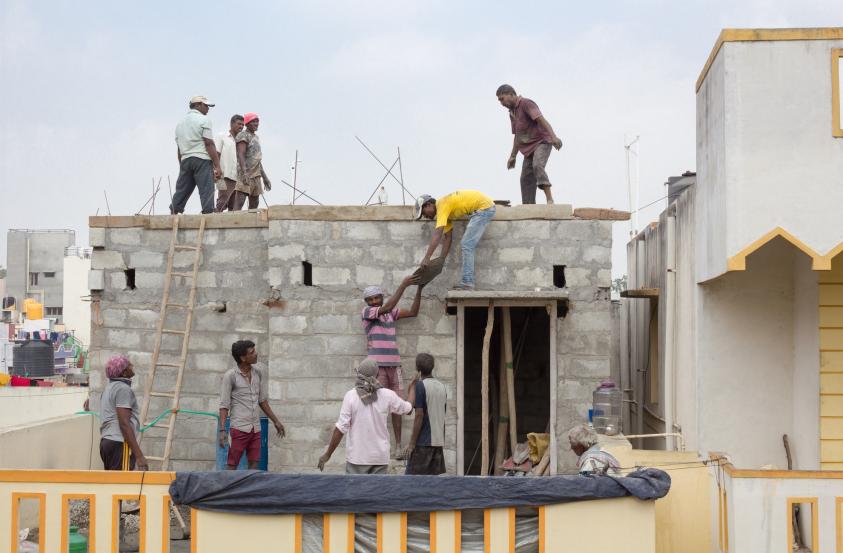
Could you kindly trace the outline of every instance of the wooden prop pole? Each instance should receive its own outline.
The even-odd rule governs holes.
[[[489,363],[490,343],[494,322],[494,303],[490,301],[487,314],[487,323],[484,336],[482,351],[482,379],[481,386],[482,408],[482,437],[481,476],[488,476],[489,470],[490,453],[489,448]]]
[[[511,334],[511,316],[509,307],[503,307],[503,334],[502,339],[504,346],[504,357],[506,368],[506,374],[508,406],[510,447],[511,451],[514,452],[517,445],[517,414],[516,407],[512,343]]]
[[[508,425],[509,415],[505,355],[504,351],[505,347],[501,339],[500,346],[499,379],[498,424],[497,428],[496,449],[494,467],[494,474],[497,476],[502,475],[504,471],[499,468],[506,459]],[[504,306],[504,310],[509,309]]]

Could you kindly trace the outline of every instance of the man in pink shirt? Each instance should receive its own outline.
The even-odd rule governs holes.
[[[555,133],[549,122],[545,119],[536,102],[518,95],[512,86],[504,84],[497,89],[496,95],[501,105],[509,110],[512,134],[514,135],[513,146],[507,164],[508,170],[515,167],[517,154],[519,150],[523,156],[522,170],[520,180],[522,199],[522,204],[535,204],[536,188],[542,189],[545,193],[548,205],[554,203],[551,191],[551,184],[545,169],[552,147],[558,150],[562,147],[562,141]]]
[[[322,471],[343,437],[347,435],[346,446],[346,474],[386,474],[389,462],[390,444],[387,422],[388,414],[408,415],[414,409],[410,403],[402,399],[392,390],[382,387],[377,378],[378,370],[378,362],[367,358],[357,369],[357,380],[354,388],[345,393],[339,417],[326,450],[319,459],[317,467]]]

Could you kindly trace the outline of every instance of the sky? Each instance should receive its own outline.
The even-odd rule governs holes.
[[[843,25],[843,8],[838,0],[657,0],[586,2],[537,1],[528,3],[379,0],[306,0],[192,3],[150,0],[144,3],[2,0],[0,14],[0,265],[5,265],[6,231],[11,228],[74,228],[78,245],[88,244],[87,217],[95,214],[134,215],[152,194],[153,182],[163,182],[154,211],[165,214],[178,169],[173,132],[192,95],[204,94],[217,103],[210,114],[216,133],[226,130],[232,113],[259,112],[264,165],[275,186],[266,196],[270,204],[289,204],[290,167],[298,150],[300,188],[325,205],[363,205],[385,172],[354,138],[358,136],[389,166],[400,148],[405,185],[411,193],[439,196],[459,188],[477,188],[498,199],[520,200],[519,171],[505,169],[512,141],[507,114],[494,97],[495,88],[506,82],[537,103],[565,145],[551,155],[548,169],[557,203],[638,211],[640,229],[663,210],[666,178],[695,168],[695,82],[722,27],[826,27]],[[624,141],[640,136],[638,199],[637,205],[629,205]],[[630,223],[614,224],[613,275],[623,275]],[[390,204],[401,204],[401,190],[391,179],[385,182]],[[199,197],[192,197],[186,212],[199,213]]]

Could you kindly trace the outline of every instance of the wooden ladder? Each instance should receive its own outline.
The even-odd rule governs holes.
[[[140,419],[143,426],[149,425],[152,421],[147,420],[152,397],[162,397],[171,398],[171,409],[166,425],[156,422],[153,426],[157,428],[167,428],[167,433],[162,456],[146,456],[149,461],[161,461],[161,471],[169,469],[172,442],[174,437],[176,420],[179,409],[181,389],[188,352],[196,295],[197,277],[201,257],[203,237],[206,223],[205,216],[201,218],[195,245],[178,244],[178,235],[180,216],[175,215],[173,219],[172,236],[168,253],[167,266],[151,367],[146,382],[144,399]],[[159,361],[164,334],[182,336],[182,344],[180,357],[178,363],[163,363]],[[173,276],[190,279],[190,289],[187,303],[183,304],[169,302]],[[177,368],[175,386],[174,390],[156,390],[155,381],[158,367]],[[192,272],[173,272],[174,256],[177,251],[195,251]],[[180,309],[186,312],[184,329],[165,328],[168,309]]]

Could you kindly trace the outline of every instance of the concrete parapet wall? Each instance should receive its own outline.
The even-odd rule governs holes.
[[[314,470],[338,414],[343,394],[354,385],[354,367],[367,355],[361,319],[363,287],[376,284],[391,293],[422,259],[434,224],[407,220],[406,208],[390,208],[401,214],[381,220],[359,220],[322,210],[309,220],[294,219],[292,208],[273,207],[265,218],[245,213],[256,225],[206,229],[199,272],[196,307],[181,406],[216,411],[222,374],[233,365],[229,347],[235,339],[252,339],[270,376],[270,403],[288,429],[286,440],[270,439],[270,468],[287,471]],[[554,288],[554,265],[563,266],[571,305],[567,316],[556,320],[559,391],[557,425],[562,463],[572,463],[563,432],[586,417],[593,387],[609,374],[611,323],[609,300],[611,221],[572,219],[569,207],[561,206],[556,210],[536,210],[538,218],[495,217],[477,249],[476,274],[478,290],[529,291]],[[155,217],[146,217],[142,226],[96,227],[92,268],[103,271],[104,286],[92,328],[92,386],[95,408],[103,385],[102,367],[110,354],[128,353],[136,365],[136,391],[141,395],[151,360],[166,268],[166,253],[172,231]],[[461,261],[459,243],[466,223],[457,221],[451,254],[442,275],[425,288],[419,318],[397,323],[405,380],[412,377],[414,356],[427,351],[436,357],[436,375],[449,387],[446,456],[449,472],[456,469],[456,316],[446,314],[444,295],[459,280]],[[215,454],[213,420],[180,417],[173,452],[173,469],[212,467]],[[176,362],[181,340],[165,336],[161,362]],[[178,253],[174,262],[182,271],[190,268],[193,252]],[[156,454],[164,439],[145,436],[144,447]],[[159,369],[162,390],[174,383],[175,373]],[[183,315],[175,311],[166,324],[171,329],[184,324]],[[127,289],[125,269],[135,269],[135,289]],[[179,242],[189,243],[196,239],[194,230],[180,231]],[[188,287],[176,277],[172,293],[186,295]],[[342,470],[343,451],[335,453],[330,469]],[[410,287],[400,305],[408,308],[416,288]],[[166,402],[153,402],[152,416],[166,408]],[[310,265],[312,282],[305,283],[304,261]],[[405,418],[405,442],[410,433],[411,417]]]

